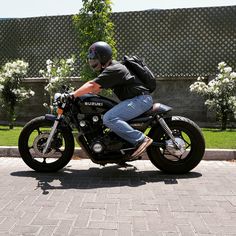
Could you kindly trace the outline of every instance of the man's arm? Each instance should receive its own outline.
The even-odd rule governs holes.
[[[100,86],[98,83],[91,81],[89,81],[87,82],[74,92],[72,93],[74,97],[79,97],[85,94],[90,93],[96,93],[100,92],[101,88],[101,84]]]

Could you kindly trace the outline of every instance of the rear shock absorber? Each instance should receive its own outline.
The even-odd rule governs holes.
[[[165,121],[162,117],[159,116],[157,117],[158,121],[168,136],[169,136],[176,148],[180,150],[181,148],[177,142],[176,142],[175,138],[172,133],[172,132]]]

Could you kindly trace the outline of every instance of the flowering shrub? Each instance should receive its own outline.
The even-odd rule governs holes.
[[[74,70],[75,57],[72,57],[68,59],[55,60],[53,61],[49,59],[46,62],[46,70],[40,70],[39,73],[43,75],[43,77],[47,79],[49,83],[45,86],[45,90],[50,94],[53,94],[61,90],[62,85],[65,85],[70,86],[70,81],[68,78],[72,73]]]
[[[203,82],[204,78],[199,77],[197,82],[193,83],[190,87],[190,92],[195,92],[206,99],[205,104],[212,110],[216,111],[217,117],[221,122],[221,126],[222,130],[226,129],[227,123],[229,116],[233,114],[236,119],[236,95],[235,97],[236,91],[236,72],[233,72],[231,67],[227,66],[226,62],[222,62],[218,64],[219,74],[212,80],[207,84]]]
[[[33,91],[22,86],[22,78],[26,75],[28,67],[28,63],[21,60],[17,60],[15,61],[6,63],[2,68],[0,72],[0,97],[2,106],[6,111],[8,116],[9,126],[11,128],[13,128],[13,123],[16,118],[15,109],[15,107],[26,99],[30,98],[30,97],[34,96],[34,91]]]
[[[50,97],[50,106],[52,103],[53,95],[57,92],[61,91],[63,86],[66,86],[70,88],[70,90],[74,90],[71,86],[70,80],[69,78],[74,70],[75,57],[73,55],[71,58],[67,59],[53,60],[53,61],[49,59],[46,61],[46,70],[40,70],[39,73],[44,76],[43,77],[47,79],[48,84],[46,85],[44,89],[49,93]],[[44,106],[46,107],[50,107],[49,105],[45,103]]]

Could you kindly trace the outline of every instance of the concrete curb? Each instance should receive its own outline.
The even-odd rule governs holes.
[[[206,149],[203,160],[236,160],[236,149]],[[20,157],[19,151],[17,146],[1,146],[0,149],[0,157]],[[84,151],[80,148],[76,148],[74,152],[74,158],[87,158],[87,157]],[[143,156],[143,160],[147,160],[148,158],[146,154],[146,152]]]

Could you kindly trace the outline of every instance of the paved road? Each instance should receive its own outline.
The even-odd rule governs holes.
[[[47,174],[37,173],[31,170],[18,158],[0,158],[0,235],[62,235],[117,236],[151,236],[155,235],[166,236],[184,235],[188,236],[195,235],[203,236],[212,235],[236,235],[236,162],[216,161],[202,161],[199,166],[190,173],[185,175],[166,175],[155,169],[150,162],[145,160],[133,162],[133,166],[126,168],[120,168],[115,165],[101,167],[86,160],[73,160],[62,172]]]

